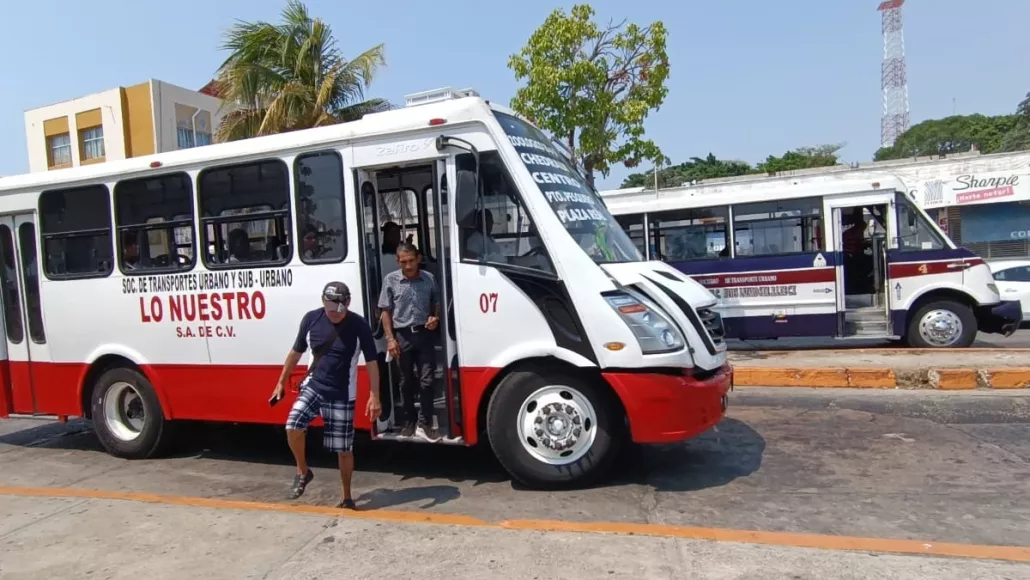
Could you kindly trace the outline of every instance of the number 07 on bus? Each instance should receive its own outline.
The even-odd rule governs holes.
[[[6,338],[0,346],[0,415],[29,414],[87,417],[107,452],[122,458],[152,458],[167,449],[181,420],[283,424],[290,404],[269,406],[266,401],[299,320],[328,280],[344,280],[353,290],[351,309],[372,321],[377,340],[384,341],[376,305],[384,275],[398,266],[383,233],[397,228],[420,248],[441,289],[441,322],[437,334],[434,418],[445,445],[488,444],[514,479],[536,487],[579,485],[602,476],[624,443],[680,442],[708,430],[723,418],[733,380],[714,294],[674,267],[645,259],[562,149],[527,121],[467,90],[442,89],[408,96],[408,106],[344,124],[105,163],[0,179],[0,238],[3,320]],[[402,403],[395,363],[383,371],[383,412],[375,422],[356,416],[357,428],[370,431],[374,440],[400,440]],[[359,366],[357,404],[362,409],[369,391],[364,361]],[[292,399],[305,369],[299,368],[286,398]]]

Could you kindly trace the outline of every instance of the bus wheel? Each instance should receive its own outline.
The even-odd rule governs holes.
[[[616,456],[621,439],[618,429],[620,415],[611,395],[597,385],[565,373],[545,374],[521,371],[512,373],[502,380],[488,405],[486,423],[488,438],[496,457],[514,479],[527,486],[538,488],[555,488],[586,484],[603,475]]]
[[[165,420],[159,401],[151,384],[140,372],[126,368],[114,368],[103,373],[95,385],[92,398],[92,412],[94,429],[103,447],[112,455],[128,459],[145,459],[159,454],[171,439],[171,423]]]
[[[910,320],[907,331],[906,338],[909,345],[918,348],[930,348],[967,347],[973,343],[977,330],[975,315],[969,307],[951,300],[937,300],[925,304],[916,311]]]

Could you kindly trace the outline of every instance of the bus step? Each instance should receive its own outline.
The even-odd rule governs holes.
[[[887,322],[881,315],[879,319],[851,320],[847,321],[846,326],[846,335],[853,336],[881,337],[887,335]]]
[[[379,440],[419,443],[429,443],[417,437],[402,437],[398,431],[389,431],[384,433],[377,433],[372,439]],[[439,444],[459,446],[466,446],[462,436],[454,438],[444,437],[434,443]]]

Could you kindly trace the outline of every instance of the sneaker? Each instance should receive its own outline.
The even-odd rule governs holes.
[[[406,438],[411,438],[415,436],[416,430],[414,423],[407,423],[402,429],[399,436]]]
[[[337,509],[343,509],[356,510],[356,505],[353,499],[344,499],[339,502],[336,506]]]
[[[420,425],[416,431],[416,437],[428,442],[438,442],[441,438],[439,432],[434,427],[427,427]]]
[[[309,469],[305,475],[296,474],[294,479],[293,484],[288,495],[289,499],[296,499],[302,496],[306,488],[306,485],[311,482],[314,476],[312,471]]]

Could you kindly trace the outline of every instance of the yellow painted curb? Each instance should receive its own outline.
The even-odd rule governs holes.
[[[931,376],[936,375],[936,388],[943,390],[971,390],[977,388],[977,378],[978,374],[975,369],[967,368],[951,368],[949,369],[939,369],[931,372]]]
[[[752,367],[734,366],[734,385],[743,387],[752,386],[820,388],[896,388],[896,377],[894,371],[889,368],[866,368],[852,369],[828,368]]]
[[[1009,368],[1000,368],[988,370],[988,374],[991,388],[996,389],[1023,389],[1030,388],[1030,368],[1026,367],[1013,367]]]
[[[951,390],[973,390],[982,388],[999,389],[1030,389],[1030,367],[958,368],[927,369],[923,368],[901,369],[896,370],[887,367],[828,368],[812,367],[759,367],[734,365],[734,387],[776,387],[882,389],[905,388]],[[903,378],[899,381],[898,374],[904,374]]]

